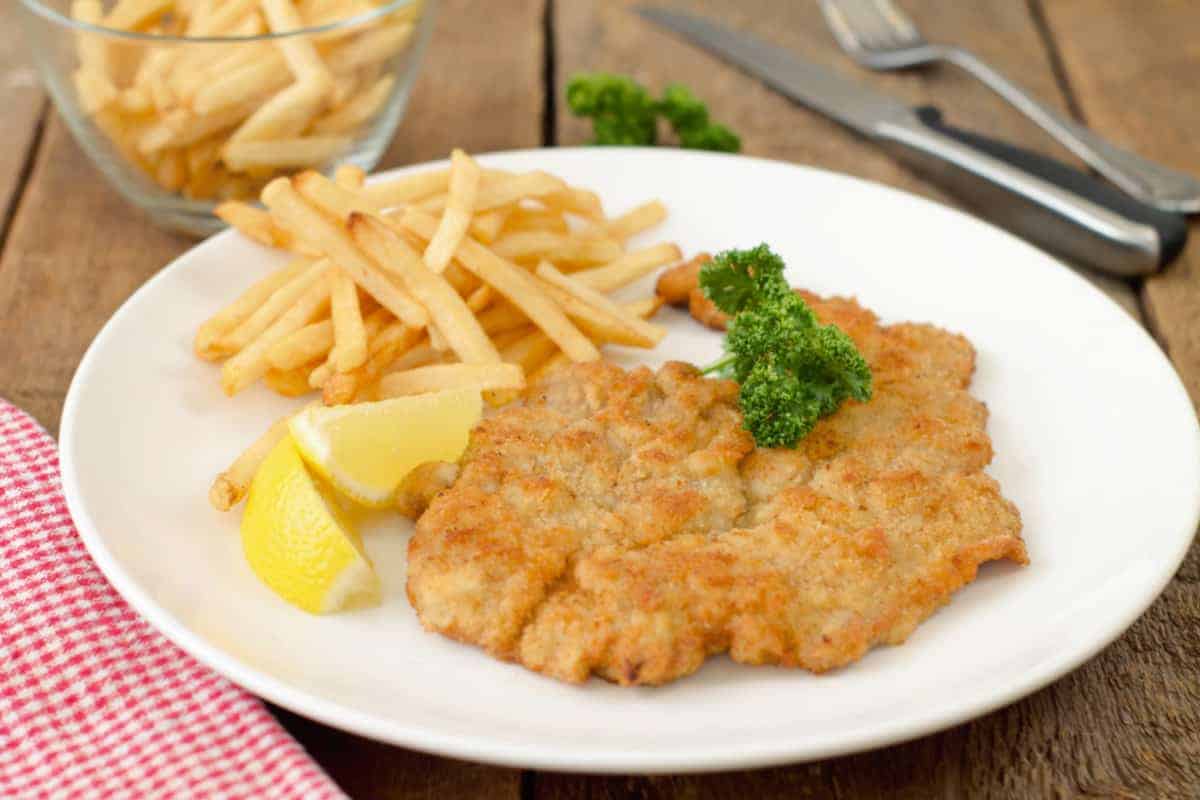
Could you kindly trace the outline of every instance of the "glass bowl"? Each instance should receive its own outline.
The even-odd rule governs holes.
[[[130,0],[21,0],[21,19],[35,63],[56,106],[82,148],[124,196],[166,227],[201,236],[224,226],[211,214],[217,203],[229,199],[255,200],[261,187],[273,177],[306,168],[325,170],[346,162],[370,171],[382,156],[402,116],[432,22],[436,0]]]

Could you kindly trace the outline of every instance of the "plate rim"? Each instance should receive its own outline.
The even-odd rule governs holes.
[[[318,722],[383,742],[441,756],[501,766],[565,772],[664,774],[702,773],[806,762],[884,747],[941,731],[994,711],[1051,684],[1095,656],[1123,634],[1156,601],[1177,572],[1193,541],[1200,518],[1200,486],[1193,488],[1190,528],[1179,535],[1180,546],[1166,561],[1147,592],[1104,625],[1104,634],[1029,678],[1019,676],[983,701],[961,702],[950,708],[938,707],[899,721],[852,729],[821,744],[797,743],[783,735],[748,751],[716,746],[696,747],[666,755],[605,746],[588,756],[517,743],[499,743],[485,736],[450,734],[350,709],[245,665],[192,631],[154,601],[105,545],[104,538],[88,516],[73,452],[81,390],[104,343],[137,300],[202,250],[238,234],[230,229],[198,242],[158,270],[123,301],[89,344],[72,377],[63,405],[58,441],[62,487],[68,510],[90,556],[113,587],[151,626],[192,657],[258,697]],[[991,229],[1067,275],[1081,288],[1126,315],[1123,308],[1060,260],[988,222],[944,204],[883,183],[819,167],[766,158],[658,148],[633,147],[608,150],[591,146],[517,149],[476,154],[481,161],[531,156],[610,157],[636,153],[641,157],[740,160],[771,167],[807,172],[895,195],[896,199],[955,215],[957,223]],[[1171,390],[1195,410],[1177,370],[1143,325],[1129,321],[1147,341],[1172,374]],[[373,174],[373,180],[447,165],[443,159],[398,167]],[[1193,413],[1193,435],[1200,460],[1200,424]]]

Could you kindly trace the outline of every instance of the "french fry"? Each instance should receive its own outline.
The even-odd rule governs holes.
[[[499,235],[512,211],[513,206],[502,206],[488,211],[476,214],[471,218],[469,230],[470,234],[483,243],[488,244],[494,241]]]
[[[270,369],[263,375],[263,382],[269,389],[285,397],[297,397],[305,395],[312,391],[308,381],[312,367],[308,365],[303,365],[289,370]]]
[[[342,269],[347,271],[358,285],[408,326],[420,330],[428,323],[428,315],[424,308],[376,267],[360,250],[342,227],[331,221],[305,201],[286,179],[280,178],[273,181],[263,189],[262,199],[272,213],[290,232],[326,253]]]
[[[385,327],[372,344],[372,352],[366,363],[352,372],[334,374],[327,379],[322,388],[323,402],[327,405],[337,405],[353,402],[358,395],[375,382],[400,355],[415,345],[424,337],[424,331],[412,328],[397,321]]]
[[[303,37],[286,37],[275,41],[294,76],[299,80],[313,79],[326,86],[331,85],[332,79],[329,68],[318,53],[311,39]],[[260,0],[260,5],[271,31],[275,33],[282,33],[303,28],[304,24],[294,6],[289,0]]]
[[[427,328],[427,333],[430,345],[433,349],[439,353],[445,353],[451,350],[446,338],[441,333],[435,320],[431,320],[430,324]]]
[[[413,34],[414,26],[409,21],[396,24],[382,25],[368,30],[340,44],[329,53],[324,62],[330,72],[337,74],[350,72],[382,63],[404,50]]]
[[[92,117],[92,121],[103,131],[114,147],[126,158],[148,173],[155,168],[155,156],[143,154],[138,148],[137,142],[142,133],[141,129],[132,123],[123,115],[108,107]]]
[[[543,363],[559,351],[554,342],[542,330],[535,330],[503,348],[500,353],[504,362],[519,365],[524,373],[533,372]]]
[[[288,416],[278,420],[240,455],[228,468],[217,476],[209,490],[209,501],[214,508],[221,511],[229,511],[245,497],[254,476],[262,462],[271,451],[288,433]]]
[[[219,132],[232,128],[248,116],[253,110],[252,104],[240,104],[202,115],[179,109],[173,110],[163,115],[160,120],[142,133],[138,141],[138,149],[145,154],[154,153],[168,147],[181,147],[191,145]]]
[[[227,396],[234,396],[264,375],[270,366],[266,355],[279,340],[311,322],[328,309],[330,294],[329,280],[323,279],[310,286],[297,302],[277,319],[257,338],[222,365],[221,376],[222,389]]]
[[[155,111],[162,115],[163,120],[168,122],[172,114],[183,114],[186,118],[190,113],[178,107],[179,101],[166,80],[167,68],[163,68],[150,74],[143,84],[147,87]],[[161,53],[163,57],[169,59],[172,54],[169,50]],[[152,58],[148,57],[145,61],[149,62]],[[153,52],[151,56],[159,54]]]
[[[119,96],[118,92],[106,76],[96,71],[81,69],[75,71],[72,76],[76,91],[80,99],[80,104],[84,112],[89,115],[93,115],[101,111],[118,100]]]
[[[417,367],[385,375],[379,380],[378,395],[381,399],[459,388],[478,388],[482,390],[521,390],[525,384],[523,369],[517,364],[496,363],[492,364],[439,364]]]
[[[311,264],[307,259],[296,259],[286,266],[260,280],[247,289],[232,303],[202,324],[198,330],[194,340],[194,351],[200,357],[207,360],[214,360],[228,353],[217,345],[217,341],[245,321],[279,290],[300,276]]]
[[[559,178],[541,171],[535,171],[509,176],[505,176],[486,182],[478,194],[474,210],[477,213],[512,204],[528,198],[541,198],[554,192],[564,190],[567,184]],[[421,201],[420,205],[422,210],[435,213],[440,211],[446,206],[447,196],[432,195]]]
[[[196,14],[189,22],[188,35],[193,36],[207,36],[224,35],[237,23],[243,18],[251,14],[258,5],[258,0],[225,0],[218,4],[213,4],[206,14]]]
[[[150,110],[153,104],[152,99],[146,88],[140,84],[122,89],[116,101],[121,110],[129,114],[142,114]]]
[[[464,151],[456,149],[451,156],[451,173],[447,204],[437,228],[424,251],[424,262],[429,269],[437,273],[442,273],[467,233],[479,188],[481,173],[479,166]]]
[[[210,113],[229,106],[241,104],[276,92],[291,83],[292,77],[286,70],[283,56],[274,50],[265,50],[259,58],[236,68],[223,70],[214,75],[202,86],[197,88],[191,103],[193,110],[199,113]]]
[[[384,75],[377,80],[367,89],[354,95],[351,99],[342,103],[314,121],[311,131],[317,135],[330,135],[350,133],[374,117],[384,105],[395,84],[393,75]]]
[[[527,323],[519,327],[499,333],[494,335],[493,341],[498,350],[502,352],[518,341],[538,331],[537,327]]]
[[[637,207],[615,218],[598,223],[591,229],[596,233],[610,237],[622,242],[641,232],[659,224],[666,219],[667,211],[664,205],[658,200],[654,200]]]
[[[351,164],[342,164],[337,167],[334,174],[334,182],[340,187],[357,191],[361,190],[365,183],[366,173],[361,167]]]
[[[330,267],[326,260],[314,262],[305,262],[302,271],[285,285],[277,289],[256,308],[235,328],[222,336],[210,346],[209,350],[226,355],[236,353],[258,338],[279,318],[315,285],[322,282]]]
[[[664,303],[663,298],[656,295],[651,296],[623,304],[622,307],[631,314],[635,314],[643,319],[649,319],[661,308]]]
[[[190,145],[185,150],[186,161],[189,174],[194,175],[199,173],[212,171],[219,159],[220,141],[214,137]]]
[[[468,308],[477,313],[487,308],[491,303],[494,298],[494,292],[489,285],[483,284],[473,291],[469,296],[467,300]]]
[[[594,192],[569,186],[545,196],[540,200],[549,209],[569,212],[597,222],[604,220],[604,213],[598,195]]]
[[[298,194],[318,209],[345,222],[354,212],[380,215],[380,209],[361,193],[332,181],[320,173],[307,169],[292,178],[292,185]]]
[[[492,336],[522,327],[530,324],[529,318],[516,307],[508,303],[503,303],[494,306],[482,312],[478,316],[479,324],[488,335]]]
[[[457,252],[459,262],[519,308],[565,352],[575,361],[587,361],[599,359],[599,353],[594,344],[575,327],[526,272],[500,257],[484,246],[468,238],[460,246]],[[424,239],[431,238],[436,230],[436,222],[434,218],[415,208],[410,208],[404,215],[402,224]]]
[[[393,208],[421,201],[431,196],[447,191],[449,184],[449,169],[422,172],[368,184],[363,191],[364,198],[374,206],[382,209]]]
[[[270,247],[287,248],[292,244],[293,238],[290,233],[278,227],[274,222],[270,214],[263,210],[239,201],[227,201],[218,205],[214,210],[215,215],[249,238]]]
[[[338,269],[331,274],[331,312],[334,341],[332,356],[335,368],[339,372],[348,372],[362,365],[368,357],[368,347],[365,327],[359,304],[357,287],[349,275],[342,270]]]
[[[346,137],[299,137],[302,132],[328,101],[332,84],[315,75],[298,81],[279,92],[253,112],[232,134],[222,151],[223,157],[231,168],[244,170],[252,166],[304,166],[321,163],[346,146]],[[294,151],[297,145],[293,144],[284,145],[282,140],[309,142],[308,149],[298,156]],[[246,150],[245,145],[269,140],[268,145]],[[271,153],[271,147],[281,148],[282,152]],[[318,155],[308,155],[314,147]],[[255,153],[255,157],[246,156],[247,151]]]
[[[216,197],[223,188],[224,175],[220,169],[202,169],[195,172],[189,171],[189,176],[186,184],[183,189],[183,195],[190,199],[211,199]]]
[[[187,172],[186,163],[183,152],[177,148],[163,152],[160,156],[155,173],[155,179],[158,184],[165,189],[172,192],[179,192],[187,182]]]
[[[364,320],[364,326],[367,337],[369,354],[375,349],[375,343],[377,338],[387,325],[395,321],[391,313],[384,308],[378,308],[370,313]],[[331,353],[323,363],[317,366],[309,375],[309,384],[312,389],[323,389],[324,383],[336,372]]]
[[[663,243],[628,253],[606,265],[574,273],[572,278],[601,292],[609,292],[633,282],[654,270],[669,263],[678,261],[683,257],[677,245],[670,243]]]
[[[332,24],[372,11],[377,7],[369,0],[345,0],[344,2],[328,3],[297,3],[297,7],[306,27],[314,27]]]
[[[444,359],[444,354],[436,350],[427,338],[419,341],[396,358],[387,369],[391,371],[400,371],[440,362]]]
[[[513,210],[504,226],[504,232],[544,231],[564,235],[570,233],[570,228],[567,222],[559,212],[543,209],[534,209],[518,206]]]
[[[624,327],[633,332],[643,339],[645,347],[655,347],[666,335],[667,331],[661,327],[647,322],[634,314],[630,314],[604,294],[584,283],[564,275],[548,262],[542,261],[537,268],[536,275],[548,283],[567,293],[572,297],[614,319]]]
[[[309,324],[282,338],[268,350],[267,359],[271,368],[280,371],[289,371],[305,365],[319,358],[324,359],[329,353],[334,343],[334,326],[331,320],[326,319]],[[306,386],[309,372],[305,372]]]
[[[546,231],[526,231],[507,234],[490,245],[496,254],[513,261],[540,259],[577,264],[587,264],[592,265],[609,263],[622,257],[623,249],[619,243],[611,239],[557,234]]]
[[[379,218],[354,212],[350,216],[349,229],[356,243],[381,266],[388,265],[388,269],[399,275],[409,290],[425,308],[450,347],[464,363],[486,363],[499,361],[499,355],[472,312],[454,288],[439,274],[428,268],[414,250]]]
[[[592,306],[559,287],[541,280],[541,288],[553,299],[588,338],[597,343],[611,343],[642,348],[649,348],[655,346],[653,340],[626,324],[624,320]]]
[[[119,0],[104,18],[103,23],[105,27],[123,30],[136,30],[154,21],[159,17],[168,12],[173,4],[173,0]]]
[[[560,178],[541,171],[535,171],[505,177],[488,183],[478,197],[475,210],[481,212],[515,203],[528,198],[542,198],[554,192],[563,190],[567,185]]]
[[[442,275],[454,288],[461,296],[467,297],[481,285],[478,279],[459,265],[452,261]]]
[[[112,88],[111,64],[109,48],[103,38],[95,34],[82,32],[77,35],[76,39],[81,71],[90,74],[90,80],[100,81]],[[73,0],[70,8],[72,19],[91,25],[103,25],[103,7],[100,0]]]

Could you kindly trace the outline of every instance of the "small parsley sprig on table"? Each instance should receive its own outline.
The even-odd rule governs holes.
[[[872,377],[868,364],[847,334],[833,325],[821,325],[808,305],[792,291],[783,275],[784,262],[763,243],[753,249],[723,251],[701,269],[700,286],[717,307],[732,316],[725,341],[726,356],[702,371],[732,378],[740,384],[739,401],[746,427],[760,447],[793,447],[813,429],[819,419],[836,411],[847,398],[865,402],[872,397]]]
[[[593,120],[593,144],[602,145],[648,146],[657,144],[657,118],[662,115],[669,122],[683,148],[733,152],[740,151],[740,138],[726,127],[710,120],[707,106],[685,87],[678,84],[667,86],[660,100],[653,99],[646,88],[627,76],[605,73],[579,73],[570,78],[566,90],[567,105],[573,114]]]

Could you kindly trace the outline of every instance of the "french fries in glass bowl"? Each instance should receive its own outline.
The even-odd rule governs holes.
[[[146,211],[159,225],[202,236],[223,226],[212,210],[222,201],[254,199],[274,177],[304,169],[326,170],[334,164],[352,164],[369,171],[381,157],[401,118],[435,12],[435,0],[20,0],[21,16],[36,65],[58,109],[81,146],[125,197]]]

